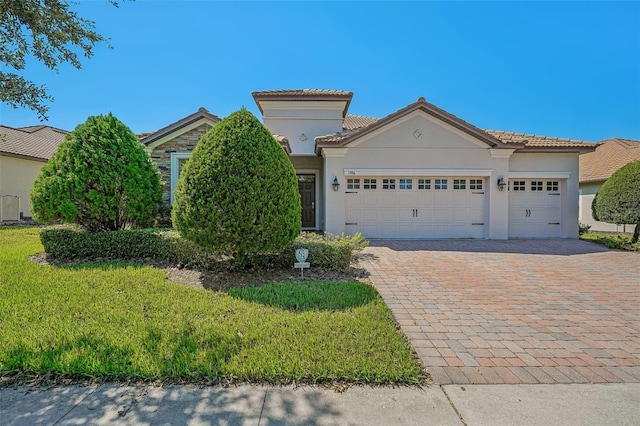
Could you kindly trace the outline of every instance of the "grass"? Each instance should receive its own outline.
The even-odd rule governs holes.
[[[605,233],[587,232],[580,235],[580,238],[584,240],[593,242],[607,246],[608,248],[625,250],[630,251],[640,251],[640,241],[634,244],[631,243],[632,235],[626,234]]]
[[[364,284],[323,282],[286,283],[254,288],[234,289],[227,293],[191,289],[168,281],[163,270],[148,266],[117,263],[108,263],[68,267],[42,266],[28,260],[28,256],[42,251],[36,228],[0,228],[0,378],[46,375],[74,379],[189,382],[234,381],[281,383],[316,383],[337,381],[363,383],[421,383],[424,379],[422,369],[405,338],[399,332],[389,310],[374,289]]]

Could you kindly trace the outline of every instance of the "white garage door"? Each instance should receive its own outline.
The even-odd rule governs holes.
[[[512,179],[509,184],[509,238],[546,238],[561,237],[561,188],[558,180],[534,179]]]
[[[480,177],[360,177],[347,179],[346,200],[346,232],[351,233],[360,232],[367,238],[437,239],[442,238],[484,238],[485,199],[485,179]]]

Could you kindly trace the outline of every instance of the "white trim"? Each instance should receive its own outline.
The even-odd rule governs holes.
[[[467,176],[472,177],[487,177],[492,176],[493,170],[489,169],[351,169],[347,169],[343,169],[345,176],[450,176],[463,177]]]
[[[322,148],[322,156],[325,158],[340,158],[345,157],[347,153],[349,148]]]
[[[170,173],[170,201],[172,205],[174,201],[174,192],[177,181],[179,177],[179,164],[181,159],[190,158],[192,152],[182,152],[180,153],[176,152],[171,154],[170,165],[171,168]]]
[[[512,154],[517,150],[513,149],[499,149],[491,148],[489,150],[491,158],[510,158]]]
[[[320,169],[296,169],[296,175],[315,175],[315,227],[310,228],[308,227],[302,228],[302,230],[320,230],[319,222],[320,223],[319,217],[320,209],[319,199],[320,195]]]
[[[167,134],[164,136],[154,141],[146,147],[147,151],[150,153],[157,147],[173,139],[179,135],[181,135],[198,127],[203,124],[207,124],[211,125],[211,127],[215,126],[216,122],[206,117],[202,117],[194,122],[187,125]]]
[[[530,171],[528,172],[509,172],[508,176],[509,179],[518,178],[538,178],[543,179],[547,178],[552,179],[569,179],[571,174],[570,172],[538,172]]]

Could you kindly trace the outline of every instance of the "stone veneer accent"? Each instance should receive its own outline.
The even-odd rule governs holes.
[[[151,153],[151,157],[157,164],[161,175],[163,186],[163,201],[166,205],[170,203],[170,199],[171,157],[171,153],[177,152],[181,153],[193,151],[194,147],[200,139],[212,126],[208,124],[202,124],[196,128],[178,136],[172,140],[165,142],[154,149]]]

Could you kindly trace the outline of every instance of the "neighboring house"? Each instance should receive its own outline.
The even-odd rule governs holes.
[[[600,187],[614,172],[630,162],[640,160],[640,141],[616,138],[601,141],[594,152],[587,153],[580,156],[580,166],[579,189],[580,194],[579,213],[579,222],[591,226],[591,231],[632,232],[635,225],[618,225],[595,221],[592,216],[591,204]]]
[[[66,137],[66,131],[44,125],[16,128],[0,125],[0,221],[11,221],[23,218],[31,218],[30,193],[33,187],[34,182],[40,171]]]
[[[423,98],[381,119],[347,114],[353,93],[344,91],[303,89],[260,91],[252,94],[262,114],[264,123],[288,154],[297,172],[303,211],[302,224],[304,229],[351,234],[359,231],[367,238],[471,238],[497,239],[518,238],[576,238],[578,234],[578,182],[579,154],[593,151],[596,145],[579,141],[495,131],[484,131],[429,103]],[[202,108],[193,114],[141,139],[159,166],[166,182],[165,200],[171,202],[182,162],[188,158],[198,139],[220,119]]]

